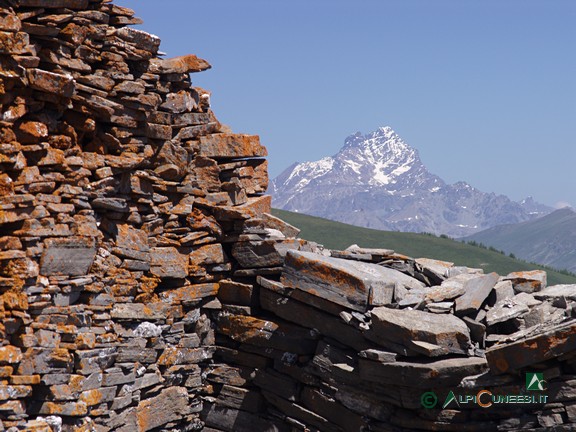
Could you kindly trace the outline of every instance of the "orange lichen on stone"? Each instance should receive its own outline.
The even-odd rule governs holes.
[[[224,334],[237,341],[242,342],[261,339],[269,339],[278,328],[277,324],[273,322],[256,318],[250,316],[232,315],[221,317],[219,324],[219,330]]]
[[[11,384],[18,385],[36,385],[40,384],[41,380],[41,376],[38,374],[34,374],[36,375],[14,375],[10,376],[10,380]]]
[[[211,65],[207,61],[197,57],[196,55],[190,54],[182,56],[166,59],[155,58],[150,60],[150,72],[153,73],[163,74],[180,73],[200,72],[211,68]]]
[[[10,345],[6,346],[0,347],[0,365],[19,363],[22,360],[23,356],[20,348],[13,346]]]
[[[5,308],[9,310],[28,310],[28,296],[18,286],[0,295],[0,303],[3,303]],[[21,285],[25,284],[21,280]]]
[[[82,402],[73,402],[59,403],[46,401],[41,405],[39,412],[40,414],[49,415],[61,415],[75,417],[84,416],[88,414],[88,409],[86,403]]]
[[[260,144],[259,137],[254,135],[228,134],[222,133],[200,137],[200,156],[215,158],[256,157],[262,157],[267,155],[267,151],[265,147]]]

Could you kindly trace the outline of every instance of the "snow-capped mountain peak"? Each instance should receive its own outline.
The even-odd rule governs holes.
[[[358,132],[347,137],[343,146],[337,154],[316,161],[294,164],[272,181],[270,191],[273,196],[274,207],[315,215],[367,227],[394,230],[441,233],[455,237],[467,235],[497,224],[518,222],[542,215],[552,210],[537,204],[516,203],[501,195],[483,193],[464,182],[448,185],[439,177],[429,172],[421,161],[417,150],[408,145],[391,127],[385,126],[367,134]]]
[[[421,164],[417,151],[406,144],[390,127],[386,125],[367,135],[356,134],[346,140],[346,144],[335,158],[355,168],[359,175],[360,167],[364,168],[365,175],[359,177],[370,185],[387,185],[395,182],[396,178],[414,167],[418,168]]]

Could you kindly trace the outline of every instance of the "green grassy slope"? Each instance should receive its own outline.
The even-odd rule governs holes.
[[[516,224],[498,226],[475,234],[464,239],[472,240],[493,246],[500,250],[514,253],[517,257],[530,261],[542,263],[556,268],[576,271],[576,250],[574,246],[576,242],[576,213],[567,207],[535,220]]]
[[[273,209],[272,214],[301,229],[300,237],[317,242],[331,249],[344,249],[352,244],[357,244],[362,247],[387,248],[415,258],[424,257],[453,262],[458,265],[484,269],[485,273],[494,272],[503,275],[516,271],[542,269],[546,270],[548,275],[548,285],[561,284],[576,284],[576,277],[560,273],[547,268],[515,259],[497,252],[448,239],[424,234],[382,231],[354,226],[307,215],[280,210]]]

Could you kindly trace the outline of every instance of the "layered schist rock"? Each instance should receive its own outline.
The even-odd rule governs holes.
[[[158,57],[159,38],[126,26],[140,22],[131,11],[104,0],[0,0],[0,430],[19,431],[260,431],[547,430],[573,430],[576,419],[576,366],[573,309],[575,285],[547,286],[544,272],[521,272],[500,276],[425,258],[415,260],[384,248],[331,251],[296,237],[299,230],[268,214],[271,200],[263,194],[267,186],[266,151],[255,135],[235,134],[221,126],[210,109],[208,93],[191,85],[189,73],[208,69],[209,63],[192,55],[168,59]],[[542,372],[547,384],[547,402],[487,410],[476,406],[423,409],[422,392],[477,394],[480,389],[514,393],[525,391],[524,371]]]
[[[0,1],[0,345],[0,430],[149,430],[201,429],[202,395],[212,392],[203,377],[216,349],[214,312],[223,309],[217,294],[254,289],[249,280],[234,278],[240,268],[234,257],[257,247],[258,242],[270,245],[272,265],[281,267],[282,244],[295,249],[306,246],[306,241],[284,240],[283,230],[293,235],[293,228],[268,215],[270,199],[262,195],[267,186],[266,151],[256,135],[234,134],[220,124],[209,107],[209,92],[193,85],[189,74],[211,68],[208,62],[193,55],[171,58],[159,58],[160,38],[127,26],[141,23],[131,10],[106,1],[70,0],[45,1]]]

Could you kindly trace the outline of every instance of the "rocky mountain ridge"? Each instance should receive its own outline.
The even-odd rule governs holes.
[[[269,190],[273,197],[273,207],[304,213],[338,221],[376,229],[446,234],[452,237],[461,237],[496,225],[526,221],[550,212],[552,208],[536,203],[530,198],[518,203],[511,200],[505,196],[482,192],[463,181],[448,185],[438,176],[430,173],[423,164],[416,149],[409,146],[389,127],[383,127],[365,135],[357,133],[346,138],[345,144],[336,155],[313,162],[306,162],[292,165],[272,181]]]

